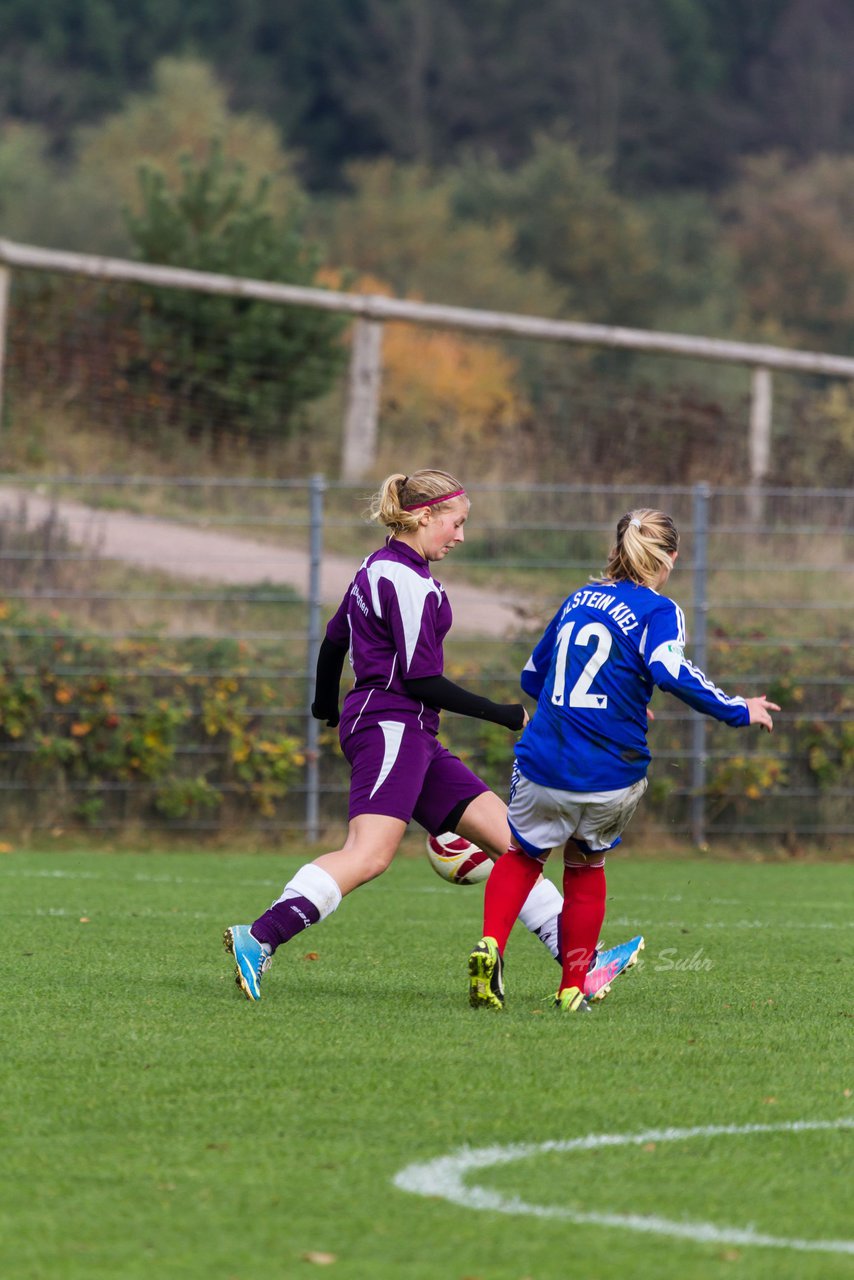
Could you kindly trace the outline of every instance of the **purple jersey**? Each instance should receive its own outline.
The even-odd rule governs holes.
[[[347,695],[342,710],[342,730],[367,712],[372,719],[390,713],[416,713],[423,729],[436,735],[439,725],[439,712],[413,698],[407,691],[404,681],[443,674],[443,640],[451,626],[452,610],[443,589],[431,574],[428,562],[408,545],[391,537],[383,548],[371,554],[360,566],[325,634],[338,648],[347,648],[356,681]]]

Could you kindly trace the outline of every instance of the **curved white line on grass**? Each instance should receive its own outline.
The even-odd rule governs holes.
[[[392,1180],[398,1189],[429,1197],[438,1197],[470,1209],[564,1220],[579,1224],[613,1227],[705,1243],[740,1246],[759,1246],[854,1255],[854,1240],[817,1240],[772,1236],[747,1228],[720,1226],[704,1222],[676,1221],[656,1216],[592,1212],[526,1203],[521,1198],[466,1184],[467,1174],[547,1153],[585,1151],[604,1148],[690,1140],[695,1138],[846,1129],[854,1128],[854,1121],[842,1119],[835,1121],[801,1121],[768,1125],[754,1124],[660,1129],[631,1134],[593,1134],[577,1139],[460,1150],[448,1156],[407,1166]]]

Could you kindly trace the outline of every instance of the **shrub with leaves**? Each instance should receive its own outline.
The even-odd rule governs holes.
[[[252,678],[258,655],[216,639],[194,654],[194,665],[179,660],[168,640],[110,642],[81,634],[54,617],[47,632],[44,620],[7,605],[3,617],[6,655],[0,674],[0,766],[6,794],[6,821],[91,825],[173,821],[185,825],[250,823],[254,817],[275,818],[305,760],[296,728],[302,718],[287,690]]]

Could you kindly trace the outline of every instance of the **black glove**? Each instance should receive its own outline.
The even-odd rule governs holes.
[[[340,718],[340,714],[338,706],[324,706],[315,701],[311,707],[311,713],[313,717],[318,720],[325,721],[328,727],[333,728],[339,724]]]

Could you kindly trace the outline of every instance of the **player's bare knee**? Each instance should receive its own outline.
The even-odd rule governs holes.
[[[368,850],[360,854],[360,864],[365,882],[377,877],[387,870],[394,856],[394,851],[376,850]]]

